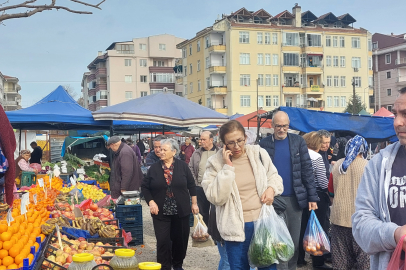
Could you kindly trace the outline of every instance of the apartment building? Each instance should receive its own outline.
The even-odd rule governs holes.
[[[375,91],[372,108],[378,111],[382,106],[391,111],[394,102],[398,94],[398,90],[406,86],[406,34],[398,35],[388,35],[376,33],[372,36],[373,48],[374,80]]]
[[[286,10],[274,16],[263,9],[253,12],[244,8],[216,20],[214,24],[197,33],[194,37],[178,44],[177,48],[182,50],[182,67],[177,69],[177,83],[184,86],[184,95],[189,99],[228,115],[239,113],[246,114],[256,110],[257,106],[265,110],[271,110],[280,106],[292,106],[317,110],[344,112],[353,90],[352,84],[355,83],[356,92],[369,106],[369,95],[374,94],[370,86],[373,80],[372,61],[372,46],[371,35],[367,30],[354,28],[355,19],[348,13],[337,17],[331,12],[318,17],[310,11],[303,12],[300,6],[296,5],[291,12]]]
[[[176,48],[176,44],[185,40],[168,34],[159,35],[142,38],[135,38],[131,41],[123,42],[113,42],[106,50],[106,52],[99,52],[97,57],[88,65],[88,72],[84,73],[82,80],[82,92],[88,109],[94,111],[104,107],[120,103],[132,99],[164,91],[175,93],[173,94],[183,95],[183,87],[175,84],[175,71],[174,73],[175,60],[181,57],[181,50]]]
[[[21,91],[21,86],[18,84],[19,80],[17,77],[13,77],[5,75],[3,75],[0,71],[0,103],[3,107],[5,111],[9,111],[18,110],[22,108],[21,105],[21,96],[19,93],[20,89]]]

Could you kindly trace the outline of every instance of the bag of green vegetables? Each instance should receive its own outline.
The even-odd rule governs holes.
[[[263,204],[258,221],[254,221],[254,233],[249,248],[248,253],[249,263],[252,268],[261,268],[268,267],[275,263],[278,264],[280,260],[285,262],[290,260],[294,254],[294,245],[292,239],[285,223],[281,217],[277,215],[272,205]]]

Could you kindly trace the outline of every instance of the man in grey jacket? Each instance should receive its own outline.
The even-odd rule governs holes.
[[[201,184],[206,167],[206,163],[209,157],[213,155],[217,152],[217,148],[213,143],[213,135],[210,131],[205,131],[201,133],[200,139],[201,143],[201,147],[194,152],[190,159],[189,167],[194,177],[196,183],[197,199],[198,204],[200,213],[203,217],[203,221],[208,224],[209,217],[210,203],[207,199]]]
[[[395,115],[394,124],[394,128],[399,141],[389,146],[382,150],[370,161],[366,167],[360,184],[358,190],[355,205],[356,209],[352,219],[352,229],[354,238],[362,249],[366,252],[371,255],[371,269],[382,270],[387,269],[391,256],[402,236],[406,234],[406,133],[406,86],[399,91],[400,95],[396,100],[392,111]],[[403,243],[403,250],[406,250],[406,240]]]

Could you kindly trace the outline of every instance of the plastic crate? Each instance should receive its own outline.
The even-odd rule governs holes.
[[[104,244],[109,244],[114,248],[122,248],[124,245],[124,238],[122,237],[117,237],[115,238],[95,238],[87,239],[87,242],[90,243],[94,243],[101,242]],[[104,248],[109,247],[110,249],[110,246],[103,246]],[[121,234],[119,235],[121,236]]]
[[[26,186],[31,186],[32,184],[36,184],[37,180],[36,174],[34,172],[30,172],[24,171],[22,173],[20,185],[21,187]]]
[[[122,226],[130,225],[134,226],[138,225],[142,226],[143,225],[142,212],[142,207],[139,203],[138,205],[117,205],[116,207],[115,216],[119,221]]]
[[[100,188],[104,190],[110,190],[110,186],[108,181],[107,181],[103,183],[97,182],[97,183]]]
[[[132,241],[127,245],[131,246],[142,245],[143,243],[143,230],[142,226],[136,226],[132,227],[122,228],[126,233],[131,232]],[[120,230],[120,236],[122,236],[122,230]]]

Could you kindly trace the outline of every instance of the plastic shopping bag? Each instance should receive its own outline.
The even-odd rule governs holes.
[[[403,250],[402,248],[404,239],[406,236],[405,234],[404,236],[402,236],[398,243],[396,248],[392,255],[392,256],[387,268],[389,270],[405,270],[405,258],[404,254],[402,257]]]
[[[320,224],[314,211],[312,210],[310,215],[305,233],[303,241],[303,247],[306,252],[314,256],[321,256],[326,253],[330,252],[330,243],[326,234],[322,228]]]
[[[211,237],[208,233],[208,229],[206,225],[203,220],[203,217],[199,214],[195,215],[194,216],[194,225],[192,229],[192,247],[204,248],[205,247],[214,246],[215,244]]]
[[[261,210],[260,215],[258,220],[254,222],[254,233],[249,248],[248,252],[249,262],[252,269],[256,267],[261,268],[268,267],[280,261],[289,261],[294,254],[294,244],[286,225],[282,218],[276,213],[273,206],[264,204]]]

